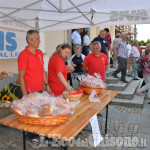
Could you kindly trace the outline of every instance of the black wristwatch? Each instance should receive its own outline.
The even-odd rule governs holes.
[[[49,85],[49,83],[45,83],[45,86]]]

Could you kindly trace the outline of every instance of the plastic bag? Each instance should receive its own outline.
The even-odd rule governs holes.
[[[27,95],[23,96],[23,98],[17,100],[12,103],[11,108],[15,111],[23,115],[26,115],[32,117],[43,117],[48,116],[61,114],[65,114],[72,113],[74,108],[75,108],[80,101],[78,101],[70,102],[65,100],[61,97],[55,97],[51,95],[50,95],[46,92],[41,93],[35,92],[36,93],[31,93]]]
[[[101,78],[100,74],[96,73],[94,73],[95,77],[88,74],[84,75],[82,75],[80,79],[78,80],[80,80],[80,84],[81,86],[90,87],[100,87],[105,88],[106,87],[106,83],[104,82],[103,81]]]

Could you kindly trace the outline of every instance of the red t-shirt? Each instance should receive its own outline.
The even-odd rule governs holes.
[[[41,50],[37,49],[36,50],[36,55],[35,55],[27,49],[29,48],[27,47],[26,46],[25,50],[24,50],[19,54],[18,61],[18,70],[25,70],[24,80],[25,80],[26,91],[29,93],[30,92],[35,92],[39,91],[44,90],[43,73],[43,69],[44,71],[43,66],[44,63],[43,58],[43,54]]]
[[[49,61],[48,68],[48,79],[49,85],[52,91],[55,95],[59,95],[62,94],[62,93],[65,89],[65,87],[60,81],[57,75],[57,73],[61,72],[66,80],[67,82],[67,68],[66,68],[64,60],[57,54],[56,56],[52,56]]]
[[[99,73],[101,76],[103,81],[105,81],[105,66],[109,64],[108,59],[106,55],[102,53],[101,52],[99,57],[96,56],[92,53],[90,54],[89,55],[85,57],[83,64],[83,67],[87,67],[88,69],[87,68],[87,73],[90,75],[94,75],[94,73]]]
[[[105,36],[105,38],[107,41],[107,47],[109,51],[110,49],[111,41],[111,37],[109,33],[106,38]]]

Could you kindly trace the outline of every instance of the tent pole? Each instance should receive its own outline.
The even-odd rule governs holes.
[[[61,13],[62,13],[60,9],[53,4],[53,3],[48,0],[45,0],[56,9]]]
[[[62,13],[62,0],[59,0],[59,8]]]
[[[36,17],[35,20],[35,28],[38,32],[40,30],[39,23],[39,17]]]
[[[138,39],[137,38],[137,31],[136,24],[134,24],[134,40]]]
[[[91,25],[91,22],[87,16],[83,13],[81,12],[79,8],[75,6],[75,5],[71,0],[67,0],[75,7],[77,8],[75,9],[79,10],[77,11],[83,15],[81,16],[84,16],[89,22]]]

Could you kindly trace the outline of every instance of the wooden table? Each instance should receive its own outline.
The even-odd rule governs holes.
[[[106,107],[106,114],[105,131],[105,135],[107,131],[107,127],[108,109],[108,105],[111,101],[118,93],[117,91],[103,90],[101,94],[97,96],[100,98],[101,102],[95,103],[91,102],[90,103],[88,98],[89,96],[90,95],[83,94],[83,95],[80,100],[79,106],[75,108],[74,113],[74,114],[70,116],[67,122],[62,125],[58,126],[46,126],[32,125],[24,124],[18,121],[15,115],[11,115],[7,117],[0,120],[0,124],[15,128],[16,128],[23,131],[23,146],[24,150],[26,149],[26,139],[25,132],[29,132],[34,133],[39,135],[42,134],[50,138],[57,138],[60,140],[62,140],[68,142],[72,140],[82,129],[86,127],[89,122],[89,121],[94,115],[99,113],[101,111]],[[60,137],[54,137],[52,136],[56,134],[60,134],[62,136]],[[66,137],[65,139],[62,137]],[[67,147],[64,148],[67,149]]]

